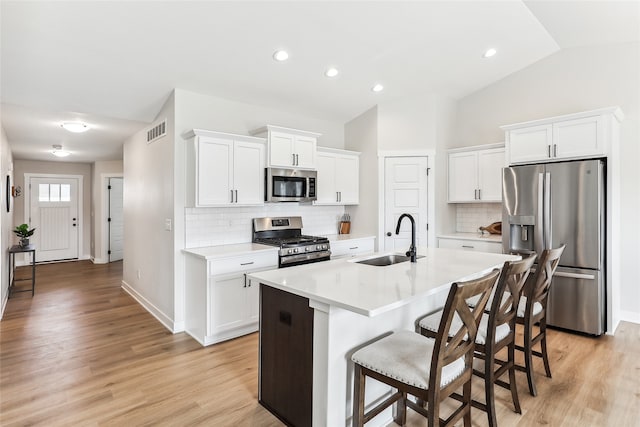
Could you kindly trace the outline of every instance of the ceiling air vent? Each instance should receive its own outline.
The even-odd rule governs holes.
[[[166,118],[164,120],[147,131],[147,143],[149,144],[157,140],[166,135]]]

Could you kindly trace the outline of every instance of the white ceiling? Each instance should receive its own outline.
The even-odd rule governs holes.
[[[117,2],[113,1],[29,2],[4,0],[0,3],[1,45],[1,122],[17,159],[55,160],[48,152],[53,144],[60,144],[74,153],[64,161],[86,161],[120,159],[123,139],[150,124],[174,87],[182,89],[298,113],[343,123],[380,102],[434,93],[459,99],[564,48],[640,40],[640,1],[427,1],[281,2],[159,1]],[[83,120],[94,128],[83,134],[71,134],[59,128],[60,121]],[[277,64],[271,56],[278,47],[290,51],[290,60]],[[322,75],[328,66],[337,66],[342,73],[333,80]],[[489,46],[499,50],[491,60],[480,57]],[[378,81],[386,88],[378,95],[369,90]]]

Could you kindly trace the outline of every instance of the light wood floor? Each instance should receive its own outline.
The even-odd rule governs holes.
[[[283,425],[257,403],[257,333],[205,348],[185,334],[171,334],[120,288],[122,264],[94,265],[87,261],[38,266],[36,296],[24,292],[10,299],[0,326],[0,425],[90,426],[94,425],[135,426],[141,425],[278,426]],[[537,375],[539,397],[529,396],[524,373],[517,373],[523,415],[513,413],[508,391],[497,388],[498,419],[501,426],[640,426],[640,325],[622,323],[615,337],[590,338],[551,330],[549,334],[553,379]],[[474,426],[488,425],[483,412],[473,410]],[[410,411],[408,426],[426,426],[425,422]],[[481,393],[482,383],[474,381],[474,393]]]

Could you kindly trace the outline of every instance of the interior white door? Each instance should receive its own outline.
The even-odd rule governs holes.
[[[406,252],[409,248],[411,241],[411,223],[407,218],[402,221],[399,235],[394,234],[399,217],[404,213],[408,213],[414,218],[416,225],[416,246],[428,246],[428,208],[427,204],[428,186],[428,157],[386,157],[385,162],[384,180],[385,182],[384,203],[385,208],[384,251]]]
[[[36,246],[36,262],[72,259],[78,259],[79,235],[78,231],[80,222],[78,200],[78,178],[31,177],[29,181],[30,189],[30,203],[29,222],[31,227],[35,227],[36,231],[32,238]]]
[[[123,178],[119,177],[111,177],[108,184],[109,204],[108,224],[109,234],[109,247],[108,251],[109,257],[109,263],[123,259],[123,241],[124,237],[123,204]]]

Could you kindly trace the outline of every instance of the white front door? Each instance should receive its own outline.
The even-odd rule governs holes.
[[[79,232],[78,179],[74,178],[30,177],[29,181],[30,189],[30,199],[29,226],[36,229],[31,241],[36,245],[36,262],[71,259],[77,259],[79,251]]]
[[[109,263],[123,259],[123,240],[124,236],[123,205],[123,178],[117,178],[113,177],[109,179],[108,193],[109,195],[109,212],[108,216],[109,242],[109,248],[108,252],[109,258]]]
[[[422,156],[414,157],[386,157],[385,162],[384,178],[385,184],[384,196],[385,200],[384,237],[384,251],[406,252],[409,248],[411,241],[411,224],[408,218],[403,220],[399,235],[395,234],[398,219],[404,213],[408,213],[414,218],[416,225],[416,246],[427,246],[428,228],[427,190],[428,178],[427,171],[429,158]]]

